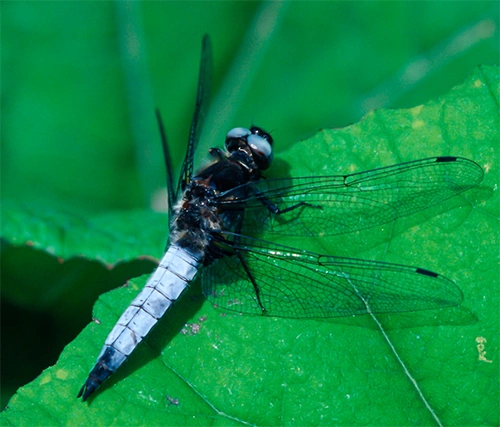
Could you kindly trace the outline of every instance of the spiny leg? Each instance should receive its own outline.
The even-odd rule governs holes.
[[[263,314],[265,314],[266,310],[262,303],[260,296],[260,289],[253,275],[250,270],[246,261],[241,252],[235,247],[236,254],[242,265],[247,275],[253,286],[255,293],[256,298],[259,305]],[[237,224],[235,238],[235,243],[237,244],[239,243],[243,221],[242,221],[243,217],[242,215]],[[243,211],[242,214],[243,216]]]
[[[300,202],[296,204],[283,209],[280,209],[277,205],[273,203],[258,189],[254,189],[256,195],[260,202],[272,213],[278,215],[286,213],[296,209],[300,207],[305,206],[314,208],[319,209],[323,209],[321,205],[316,205],[306,202]]]
[[[246,261],[242,255],[240,251],[236,250],[236,254],[238,257],[247,275],[253,286],[255,293],[256,298],[259,305],[263,314],[266,314],[266,310],[262,303],[260,296],[260,289],[251,272]]]

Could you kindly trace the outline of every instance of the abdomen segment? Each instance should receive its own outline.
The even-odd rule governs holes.
[[[194,278],[197,272],[201,261],[187,250],[174,244],[169,247],[156,270],[150,278],[144,288],[120,317],[117,323],[108,336],[96,364],[90,373],[88,378],[78,394],[85,401],[100,385],[106,379],[123,363],[142,340]]]

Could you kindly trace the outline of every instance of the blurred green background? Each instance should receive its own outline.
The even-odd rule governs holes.
[[[321,128],[341,127],[357,121],[373,108],[409,108],[447,92],[451,87],[463,81],[477,64],[499,64],[498,1],[304,2],[3,2],[2,6],[1,95],[2,108],[1,147],[2,199],[94,213],[163,206],[164,168],[153,108],[160,107],[178,170],[187,138],[194,103],[202,35],[211,34],[214,54],[214,74],[212,105],[206,121],[200,154],[210,146],[220,146],[226,131],[232,127],[256,124],[274,132],[276,154]],[[75,260],[62,266],[48,254],[2,241],[2,408],[13,392],[55,362],[60,351],[90,320],[92,305],[98,294],[122,284],[128,278],[151,270],[153,263],[137,260],[110,270],[96,261]],[[78,310],[65,310],[58,299],[47,297],[54,282],[84,286],[92,281],[91,290],[80,300]],[[12,296],[11,288],[32,286],[40,292],[40,304],[26,303]]]

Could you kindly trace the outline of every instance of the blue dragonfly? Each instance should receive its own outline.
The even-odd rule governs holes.
[[[170,234],[167,250],[143,289],[121,316],[107,338],[95,365],[78,394],[84,401],[125,362],[137,346],[201,271],[203,295],[219,307],[247,314],[295,318],[327,318],[375,313],[394,313],[457,306],[463,301],[462,291],[452,281],[441,275],[423,268],[321,254],[273,243],[272,236],[300,236],[304,238],[322,238],[354,232],[387,223],[437,205],[479,184],[484,176],[481,167],[471,160],[453,156],[432,157],[347,175],[263,179],[263,173],[271,166],[273,158],[273,139],[269,133],[257,126],[234,128],[226,134],[225,149],[213,148],[209,151],[212,162],[198,171],[193,171],[193,161],[209,96],[211,73],[211,47],[209,37],[204,36],[196,104],[186,153],[177,187],[173,187],[171,162],[161,119],[157,111],[165,156],[169,205],[171,209]],[[269,240],[257,238],[263,233]]]

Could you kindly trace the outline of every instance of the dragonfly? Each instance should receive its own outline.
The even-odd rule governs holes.
[[[456,306],[464,300],[461,290],[453,281],[439,274],[423,268],[316,253],[271,242],[273,236],[299,236],[305,238],[322,238],[349,233],[381,225],[429,208],[478,185],[483,177],[483,169],[474,161],[454,156],[432,157],[347,175],[274,178],[264,179],[263,172],[270,168],[273,158],[273,137],[260,127],[234,128],[226,134],[225,149],[210,148],[211,163],[194,172],[193,164],[210,90],[212,59],[210,39],[204,36],[195,108],[186,152],[177,186],[173,186],[171,161],[161,117],[157,113],[167,172],[168,203],[171,208],[169,243],[162,259],[142,290],[121,316],[107,338],[95,365],[78,394],[85,401],[126,361],[137,346],[201,271],[201,281],[204,296],[218,307],[246,314],[294,318],[327,318],[380,313],[396,313]],[[258,238],[263,233],[268,240]]]

